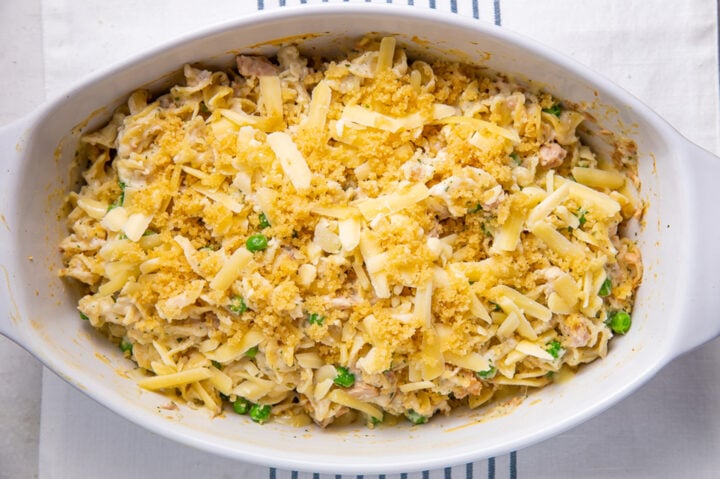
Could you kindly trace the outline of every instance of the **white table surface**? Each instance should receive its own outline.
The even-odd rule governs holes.
[[[689,471],[687,477],[720,477],[720,418],[720,341],[715,340],[673,362],[639,391],[613,408],[582,426],[583,430],[573,430],[545,443],[543,447],[530,448],[521,452],[524,459],[518,470],[518,477],[552,477],[552,465],[569,459],[562,454],[590,454],[598,445],[589,440],[580,450],[574,442],[579,432],[587,440],[588,432],[609,422],[614,423],[617,445],[610,448],[615,457],[627,458],[627,454],[637,454],[637,477],[657,477],[668,469]],[[0,479],[37,477],[40,430],[42,367],[33,357],[6,339],[0,336]],[[1,126],[32,110],[43,101],[45,84],[41,0],[0,0],[0,122]],[[643,428],[642,434],[647,438],[646,443],[627,445],[622,442],[623,435],[632,433],[637,436],[637,428]],[[706,148],[718,152],[717,126],[714,138],[693,138]],[[663,114],[664,100],[657,94],[644,100]],[[641,451],[659,447],[668,452],[659,460],[656,454],[644,456]],[[623,86],[632,86],[631,78],[617,75],[612,78]],[[534,471],[524,471],[522,463],[541,465]],[[613,457],[608,457],[608,477],[612,477]],[[699,393],[708,399],[699,403],[691,400]],[[693,131],[683,131],[682,125],[675,123],[679,130],[692,138]],[[717,69],[714,82],[710,82],[717,96]],[[674,74],[673,65],[668,64],[665,74]],[[673,445],[673,437],[683,437],[682,441]],[[549,447],[558,453],[551,456],[547,454]],[[653,463],[645,463],[646,457],[654,457]],[[597,438],[606,442],[607,434]],[[667,118],[672,123],[682,118]],[[642,92],[634,91],[636,95],[643,97]],[[659,7],[667,3],[657,1]],[[684,406],[693,403],[692,409]]]
[[[38,463],[42,373],[42,366],[32,356],[0,335],[0,479],[21,479],[37,477]],[[44,84],[41,15],[41,0],[0,0],[0,91],[0,126],[9,123],[38,106],[44,99]]]

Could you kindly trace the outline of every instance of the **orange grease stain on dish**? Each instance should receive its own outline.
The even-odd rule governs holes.
[[[57,165],[58,162],[59,163],[62,156],[63,146],[65,141],[64,137],[55,149],[53,153],[53,157]]]
[[[71,130],[71,135],[77,135],[81,133],[93,119],[103,114],[107,111],[107,107],[102,107],[97,109],[92,112],[83,120],[79,123],[74,126]]]
[[[97,352],[96,353],[95,351],[94,356],[100,360],[105,364],[109,366],[110,364],[111,366],[111,361],[104,355]]]
[[[280,46],[321,37],[330,34],[330,32],[323,32],[321,33],[312,33],[295,35],[271,40],[247,46],[247,47],[241,50],[232,50],[226,52],[229,54],[238,54],[243,51],[249,49],[256,49],[265,46]]]
[[[430,41],[422,39],[421,38],[417,36],[413,36],[411,40],[415,43],[421,46],[430,46],[432,43]]]
[[[519,405],[523,403],[526,398],[525,396],[514,396],[498,404],[493,406],[488,410],[484,411],[479,419],[473,420],[461,425],[444,430],[443,432],[454,432],[462,429],[480,424],[504,416],[511,414]]]
[[[8,293],[8,297],[10,301],[11,305],[11,311],[9,311],[11,323],[17,324],[21,320],[18,308],[14,296],[10,279],[8,270],[5,265],[0,265],[5,277]]]
[[[652,173],[653,175],[657,175],[657,166],[655,154],[651,153],[649,155],[652,159]]]

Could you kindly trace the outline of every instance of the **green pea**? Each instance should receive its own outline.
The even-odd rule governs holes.
[[[264,229],[271,226],[265,214],[266,213],[260,213],[258,218],[259,222],[259,227],[260,229]]]
[[[563,348],[560,342],[556,340],[553,340],[547,344],[546,347],[546,351],[554,358],[558,358]]]
[[[631,315],[624,311],[615,311],[610,314],[606,323],[614,333],[619,334],[626,334],[631,327],[632,321]]]
[[[251,359],[255,358],[259,350],[259,347],[256,345],[247,350],[244,355],[249,358]]]
[[[599,296],[604,297],[608,296],[611,294],[612,288],[612,282],[610,278],[606,278],[601,287],[598,293]]]
[[[424,424],[428,422],[428,417],[422,415],[418,413],[412,409],[409,409],[405,414],[406,418],[413,424],[418,425]]]
[[[496,367],[491,364],[489,368],[485,370],[476,372],[476,376],[480,379],[489,379],[493,378],[496,374],[497,370],[496,371]]]
[[[238,414],[246,414],[250,411],[251,407],[251,403],[246,399],[239,396],[233,403],[233,410]]]
[[[133,345],[134,344],[127,339],[124,336],[120,342],[119,346],[122,351],[132,353]]]
[[[355,382],[355,375],[346,368],[341,366],[336,366],[337,374],[333,381],[337,385],[346,388],[353,386]]]
[[[266,405],[254,404],[250,409],[250,416],[252,420],[256,422],[261,423],[265,422],[270,417],[271,409],[271,405]]]
[[[231,300],[231,303],[229,307],[230,311],[231,311],[237,314],[241,314],[247,311],[248,309],[243,297],[235,295]]]
[[[246,242],[246,246],[249,251],[254,252],[261,251],[266,249],[268,245],[268,240],[266,236],[262,234],[256,234],[249,237]]]

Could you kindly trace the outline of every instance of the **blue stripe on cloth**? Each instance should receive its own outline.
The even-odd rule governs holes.
[[[473,476],[473,463],[467,463],[466,466],[466,479],[474,479]]]
[[[259,10],[263,10],[264,8],[264,0],[258,0],[257,3],[257,9]]]
[[[472,0],[472,12],[473,18],[478,19],[479,17],[479,11],[478,0]]]
[[[434,0],[429,0],[429,6],[431,9],[435,9],[436,7],[436,1]]]
[[[313,479],[319,479],[320,476],[319,473],[314,473],[313,475]]]
[[[279,6],[282,7],[286,6],[286,0],[279,0]]]
[[[452,13],[457,13],[457,0],[451,0],[450,4],[450,8]]]
[[[510,453],[510,479],[517,479],[517,452],[514,451]]]
[[[495,459],[496,458],[492,457],[488,459],[488,471],[487,475],[488,479],[495,479]]]
[[[444,479],[452,479],[452,470],[450,467],[446,467],[444,470]]]
[[[401,479],[408,479],[408,474],[406,473],[401,473],[400,478]]]
[[[336,474],[338,475],[335,475],[335,479],[342,479],[342,476],[340,474]]]
[[[277,470],[274,468],[270,468],[269,473],[269,479],[276,479],[277,474]]]
[[[493,1],[494,11],[494,17],[495,17],[494,21],[495,25],[500,26],[502,25],[501,12],[500,4],[500,0],[495,0]]]
[[[422,471],[422,479],[429,479],[429,472],[427,469],[426,471]]]
[[[292,471],[291,474],[291,479],[298,479],[298,475],[299,475],[298,471]]]
[[[409,6],[413,6],[414,4],[414,0],[408,0],[408,4]]]

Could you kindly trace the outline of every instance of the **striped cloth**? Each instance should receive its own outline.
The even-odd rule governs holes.
[[[489,479],[502,478],[517,479],[517,453],[513,452],[507,456],[500,458],[491,458],[485,461],[436,470],[411,473],[370,475],[337,475],[278,470],[274,468],[270,468],[267,475],[268,479],[478,479],[485,478]]]
[[[481,19],[491,21],[497,25],[501,25],[501,0],[417,0],[308,0],[257,0],[257,9],[261,10],[294,5],[333,3],[367,3],[406,4],[410,6],[414,6],[447,11],[477,19]]]
[[[364,475],[337,475],[278,470],[274,468],[270,468],[267,474],[268,479],[478,479],[485,478],[489,479],[502,478],[508,478],[513,479],[517,478],[517,454],[513,452],[505,458],[491,458],[486,461],[471,463],[462,466],[448,467],[438,470],[396,474]]]
[[[570,432],[524,450],[478,462],[431,471],[403,474],[343,476],[279,470],[235,462],[182,446],[148,432],[112,414],[46,371],[44,375],[39,479],[152,477],[177,479],[187,477],[263,479],[485,479],[526,477],[551,479],[583,477],[606,478],[633,478],[720,477],[720,460],[714,452],[720,449],[720,416],[716,411],[720,385],[720,345],[717,341],[675,362],[638,393],[609,411]],[[437,0],[344,0],[344,3],[391,3],[451,12],[519,31],[570,55],[597,70],[641,98],[692,140],[710,150],[720,151],[718,128],[718,48],[716,0],[688,0],[663,5],[643,0]],[[43,20],[46,95],[52,97],[91,71],[194,28],[250,12],[304,4],[343,3],[343,0],[208,0],[200,10],[195,0],[73,2],[58,0],[43,0]]]

